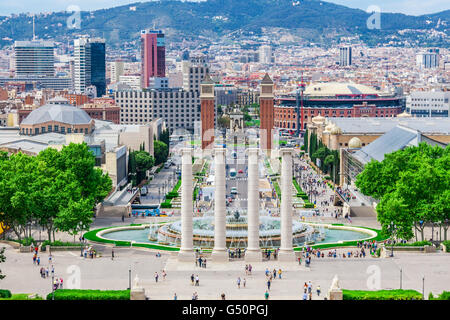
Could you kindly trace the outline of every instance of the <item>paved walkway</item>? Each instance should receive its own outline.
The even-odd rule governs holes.
[[[207,299],[219,299],[223,291],[228,299],[246,300],[251,299],[263,300],[266,287],[265,267],[283,270],[282,279],[275,279],[272,283],[270,291],[270,299],[301,299],[303,292],[303,283],[312,280],[314,300],[324,298],[335,274],[339,275],[341,287],[351,289],[378,289],[389,289],[400,288],[400,267],[403,271],[402,287],[422,291],[422,277],[425,276],[425,297],[431,291],[435,294],[449,289],[450,277],[448,270],[450,263],[450,255],[443,253],[428,254],[420,253],[397,253],[394,258],[385,259],[368,257],[364,258],[336,258],[312,259],[311,268],[306,268],[294,262],[290,263],[266,262],[253,264],[252,276],[246,275],[244,271],[245,262],[239,261],[216,265],[208,261],[207,269],[197,267],[193,264],[179,264],[172,253],[162,253],[162,257],[158,258],[152,252],[133,249],[115,249],[115,258],[111,261],[111,248],[104,248],[102,258],[88,259],[81,258],[78,251],[68,252],[53,252],[53,264],[55,268],[55,276],[64,278],[64,288],[75,287],[78,283],[81,289],[124,289],[128,287],[130,266],[132,271],[132,284],[137,274],[150,299],[172,299],[175,291],[180,299],[191,299],[193,292],[197,292],[200,300]],[[40,267],[32,264],[32,253],[19,253],[6,244],[6,261],[1,266],[6,278],[0,282],[1,288],[7,288],[16,293],[35,293],[45,295],[51,292],[51,278],[42,279],[39,274]],[[190,274],[199,275],[200,287],[191,286]],[[236,283],[237,277],[246,278],[246,288],[238,288]],[[48,266],[48,254],[44,252],[41,256],[42,266]],[[315,289],[319,284],[322,290],[321,296],[317,296]],[[159,272],[160,279],[157,284],[154,279],[154,272]],[[168,273],[165,281],[161,275],[163,269]]]

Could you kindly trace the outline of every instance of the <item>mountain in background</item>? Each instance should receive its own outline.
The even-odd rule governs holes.
[[[424,16],[411,16],[395,13],[381,13],[381,30],[371,30],[367,28],[367,20],[372,15],[362,10],[317,0],[209,0],[205,2],[186,2],[165,0],[163,1],[138,3],[90,12],[81,12],[81,29],[67,29],[67,20],[73,13],[63,12],[37,15],[35,19],[36,35],[43,39],[55,39],[61,41],[68,41],[79,35],[86,34],[107,39],[109,45],[114,46],[138,40],[141,30],[150,28],[163,29],[169,41],[201,39],[213,41],[222,37],[250,34],[262,35],[268,31],[294,35],[291,39],[303,39],[325,45],[342,37],[358,36],[369,45],[375,45],[392,41],[407,41],[412,45],[449,45],[450,10]],[[24,40],[32,38],[32,16],[23,14],[10,17],[0,17],[0,45],[11,44],[11,40]]]

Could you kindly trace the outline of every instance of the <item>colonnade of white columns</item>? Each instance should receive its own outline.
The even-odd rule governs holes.
[[[248,154],[248,237],[245,261],[250,262],[257,262],[262,261],[262,255],[259,243],[259,171],[259,148],[249,148]],[[278,257],[279,261],[295,261],[295,254],[293,250],[292,221],[292,160],[293,148],[284,148],[280,150],[282,158],[281,183],[281,243]],[[214,223],[214,247],[212,253],[213,261],[228,261],[226,242],[226,195],[225,162],[226,149],[217,147],[214,152],[215,156],[215,201],[214,212],[215,216]],[[194,261],[195,257],[193,246],[193,207],[192,200],[193,196],[192,179],[192,150],[187,148],[182,150],[181,222],[182,228],[180,251],[178,257],[179,261]]]
[[[182,229],[181,240],[181,247],[178,256],[178,261],[194,261],[195,257],[193,246],[193,186],[192,163],[192,152],[190,148],[185,148],[181,150],[182,165],[181,200],[181,225]]]

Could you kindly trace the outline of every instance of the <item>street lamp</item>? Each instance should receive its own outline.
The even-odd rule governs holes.
[[[402,268],[400,268],[400,289],[402,289]]]
[[[54,293],[55,289],[54,282],[54,270],[52,266],[52,284],[51,282],[52,290],[52,300],[54,300]]]
[[[426,300],[424,298],[425,295],[424,294],[424,284],[425,278],[423,275],[422,282],[422,300]]]
[[[395,256],[393,255],[393,251],[394,243],[393,239],[395,235],[396,226],[393,221],[392,223],[391,221],[391,257]]]
[[[128,290],[131,290],[131,265],[129,268],[129,285]]]

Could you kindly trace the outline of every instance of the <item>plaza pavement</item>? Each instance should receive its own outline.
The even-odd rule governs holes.
[[[422,291],[422,277],[425,276],[425,298],[430,291],[436,294],[449,289],[450,277],[448,270],[450,263],[450,255],[442,252],[430,254],[420,253],[396,253],[394,258],[373,258],[369,256],[365,258],[313,258],[310,268],[299,266],[297,262],[281,263],[271,261],[252,264],[253,268],[252,275],[246,276],[244,271],[245,264],[243,260],[230,262],[223,264],[215,264],[208,259],[206,268],[196,267],[194,263],[179,263],[176,259],[176,253],[163,253],[160,258],[156,257],[155,252],[143,249],[115,248],[115,258],[111,261],[111,247],[96,246],[102,254],[101,258],[87,259],[81,258],[79,251],[53,252],[53,264],[55,268],[55,276],[64,278],[64,288],[69,288],[78,273],[67,268],[74,266],[79,269],[80,289],[126,289],[128,286],[130,266],[132,271],[132,284],[137,273],[140,285],[145,288],[147,294],[152,300],[171,299],[176,292],[179,299],[191,299],[193,292],[197,292],[200,300],[220,299],[220,293],[225,292],[227,299],[246,300],[254,299],[262,301],[266,289],[265,268],[283,270],[282,279],[273,280],[270,292],[270,299],[301,299],[304,282],[312,281],[314,293],[318,284],[323,292],[319,297],[313,294],[313,300],[324,299],[335,274],[339,276],[341,287],[349,289],[398,289],[400,284],[400,267],[403,272],[403,288]],[[4,245],[6,249],[6,262],[1,265],[2,271],[7,277],[0,282],[0,288],[6,288],[15,293],[37,293],[43,296],[51,292],[51,277],[43,280],[39,274],[40,267],[32,264],[32,253],[20,253],[8,245]],[[201,285],[197,287],[191,285],[190,274],[199,275]],[[246,278],[247,282],[246,288],[238,289],[236,283],[237,277]],[[41,253],[41,266],[48,267],[48,253]],[[160,277],[157,284],[154,279],[154,272],[159,272]],[[166,281],[162,279],[161,273],[163,269],[167,272]],[[342,255],[345,249],[337,249]],[[380,284],[377,288],[377,278]]]

